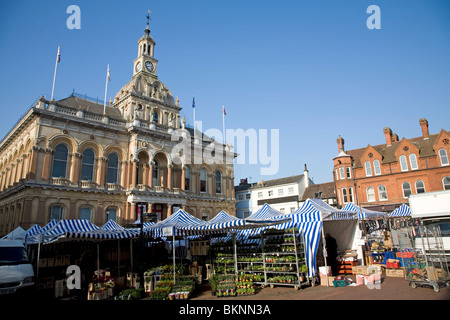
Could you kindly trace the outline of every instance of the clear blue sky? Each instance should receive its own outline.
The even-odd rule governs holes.
[[[109,63],[113,79],[108,88],[108,101],[132,77],[132,61],[137,57],[137,41],[143,34],[147,9],[152,10],[151,33],[156,42],[155,57],[159,60],[158,76],[180,100],[183,115],[192,122],[192,96],[196,98],[196,118],[203,121],[203,128],[222,128],[221,107],[226,105],[226,128],[280,129],[280,168],[274,176],[260,176],[260,165],[235,165],[235,181],[248,176],[253,182],[303,173],[305,162],[315,183],[332,182],[332,160],[337,154],[336,137],[343,136],[346,150],[384,143],[383,127],[388,126],[401,137],[411,138],[421,135],[419,118],[428,118],[431,134],[450,127],[450,1],[424,0],[344,0],[280,0],[233,0],[95,1],[18,1],[2,0],[0,4],[0,79],[1,103],[0,136],[4,137],[20,117],[42,95],[50,98],[57,45],[62,49],[55,90],[56,99],[70,95],[72,91],[103,99],[106,67]],[[67,7],[73,3],[81,8],[81,30],[70,30],[66,27]],[[366,27],[367,7],[374,4],[381,8],[381,30],[370,30]]]

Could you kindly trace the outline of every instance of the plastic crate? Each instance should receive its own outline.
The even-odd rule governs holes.
[[[344,287],[348,285],[347,281],[345,280],[334,280],[333,282],[333,286],[336,287]]]

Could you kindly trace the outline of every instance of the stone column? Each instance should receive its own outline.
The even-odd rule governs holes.
[[[170,217],[172,214],[172,206],[174,205],[170,204],[167,204],[167,217]]]
[[[170,163],[167,167],[167,188],[170,190],[172,190],[172,166]]]
[[[148,185],[151,189],[153,186],[153,162],[150,162],[148,166]]]
[[[136,161],[138,160],[134,160],[132,161],[131,176],[131,183],[133,190],[136,187],[137,183],[137,174],[136,176],[138,162]]]
[[[46,181],[49,179],[50,173],[49,175],[50,165],[50,161],[51,149],[47,148],[46,147],[45,151],[42,168],[42,171],[41,176],[42,180]]]
[[[75,152],[71,154],[72,160],[71,173],[69,177],[73,184],[78,184],[79,176],[79,171],[81,156],[81,154]]]
[[[186,167],[183,165],[182,164],[181,177],[181,190],[184,191],[185,191],[185,171]]]
[[[37,159],[38,148],[37,146],[33,146],[31,149],[31,152],[28,171],[27,174],[27,179],[35,179],[36,175]]]
[[[96,179],[99,186],[103,187],[105,186],[106,176],[106,163],[107,159],[104,157],[99,157],[98,160],[98,164],[97,179]]]

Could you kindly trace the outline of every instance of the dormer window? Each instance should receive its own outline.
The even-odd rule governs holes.
[[[366,161],[365,164],[365,170],[366,176],[372,176],[372,174],[371,165],[369,161]]]
[[[443,148],[442,147],[439,151],[439,155],[441,163],[442,166],[449,165],[449,162],[446,150]]]
[[[406,156],[402,155],[399,158],[400,165],[401,171],[408,171],[407,161]]]
[[[409,156],[410,163],[411,169],[412,170],[416,170],[418,169],[418,165],[416,155],[412,153]]]
[[[379,160],[374,160],[373,162],[374,170],[374,174],[376,175],[380,175],[381,173],[380,165]]]

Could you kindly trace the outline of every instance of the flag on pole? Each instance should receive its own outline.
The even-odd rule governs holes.
[[[108,81],[111,81],[111,77],[109,67],[109,63],[107,67],[107,72],[105,88],[104,106],[103,111],[103,115],[105,115],[106,111],[106,103],[107,93]]]
[[[52,87],[51,100],[53,100],[54,92],[55,83],[57,70],[57,66],[60,61],[61,52],[60,50],[60,46],[58,46],[57,55],[56,59],[55,64],[54,74]]]
[[[195,99],[193,96],[192,108],[195,108]]]
[[[223,105],[223,114],[226,115],[227,115],[225,109]]]

